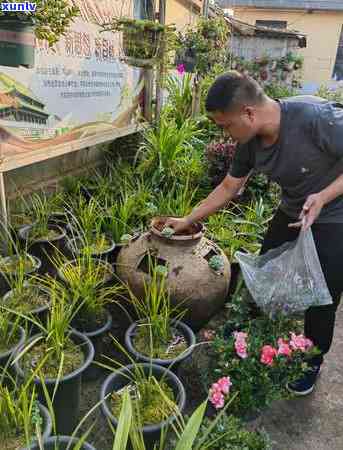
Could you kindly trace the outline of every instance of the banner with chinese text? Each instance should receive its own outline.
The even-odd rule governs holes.
[[[0,110],[1,158],[7,160],[16,155],[75,141],[97,135],[108,135],[110,131],[127,127],[135,122],[140,110],[139,108],[143,86],[140,70],[129,67],[120,60],[120,43],[117,34],[106,32],[102,33],[99,25],[123,14],[123,6],[127,2],[112,0],[72,0],[80,9],[81,13],[68,32],[51,50],[45,41],[36,41],[35,65],[33,69],[15,68],[0,66]],[[125,11],[131,15],[133,11]]]

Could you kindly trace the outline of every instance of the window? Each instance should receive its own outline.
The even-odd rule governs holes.
[[[343,80],[343,25],[342,27],[340,37],[338,44],[337,52],[336,57],[332,78],[338,81]]]
[[[271,20],[256,20],[256,26],[260,26],[265,27],[279,29],[286,29],[287,27],[287,21]]]
[[[154,9],[153,4],[155,3],[151,0],[134,0],[134,17],[137,19],[143,19],[149,17],[153,17],[154,13]]]

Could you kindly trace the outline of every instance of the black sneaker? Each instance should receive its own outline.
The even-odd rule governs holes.
[[[304,396],[310,394],[314,389],[317,378],[320,372],[320,365],[317,365],[310,367],[303,377],[291,383],[287,383],[286,387],[288,391],[298,396]]]

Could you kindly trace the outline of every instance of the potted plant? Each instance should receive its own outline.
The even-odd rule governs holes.
[[[58,289],[56,281],[51,278],[49,291],[51,300],[51,305],[46,325],[25,315],[17,313],[21,317],[31,321],[41,330],[41,334],[35,335],[17,349],[13,363],[17,376],[22,380],[33,379],[36,386],[39,399],[44,404],[46,400],[45,389],[49,394],[53,405],[57,432],[63,434],[69,434],[74,428],[78,420],[81,390],[81,377],[93,360],[94,354],[93,345],[87,337],[71,328],[71,323],[77,312],[77,306],[69,302],[63,290]]]
[[[0,13],[0,30],[2,31],[0,42],[0,59],[1,65],[13,67],[19,67],[23,66],[29,68],[34,67],[35,45],[35,38],[48,40],[50,47],[57,42],[60,36],[64,34],[69,27],[73,19],[78,14],[78,10],[75,6],[70,6],[67,1],[56,2],[55,0],[38,0],[34,3],[26,3],[32,10],[25,12],[14,12],[9,9],[14,0],[9,0],[5,3],[9,6],[7,11],[4,7]]]
[[[2,447],[4,449],[21,449],[32,444],[36,441],[38,436],[45,440],[50,436],[52,429],[52,422],[48,410],[41,404],[37,400],[35,390],[30,388],[30,386],[24,386],[16,387],[14,391],[9,391],[8,388],[0,384],[0,432]]]
[[[232,413],[247,420],[259,413],[276,399],[289,398],[289,394],[286,389],[286,383],[302,377],[308,366],[308,362],[319,353],[311,341],[297,332],[295,328],[295,321],[284,316],[279,316],[272,320],[268,317],[260,317],[242,325],[239,331],[225,332],[225,326],[219,331],[211,342],[209,351],[213,351],[210,368],[202,371],[201,375],[206,390],[210,384],[210,400],[216,410],[221,409],[223,405],[223,396],[219,389],[221,384],[218,380],[230,378],[230,394],[240,393],[231,404],[230,409]]]
[[[82,253],[87,253],[94,257],[106,260],[110,259],[116,245],[111,236],[103,232],[103,220],[104,212],[96,200],[92,198],[88,203],[81,197],[80,197],[72,215],[73,231],[73,238],[68,240],[67,245],[69,252],[73,255],[78,255]]]
[[[133,410],[137,420],[141,425],[141,431],[145,442],[151,448],[155,442],[159,440],[164,429],[176,421],[177,417],[184,409],[186,400],[186,396],[184,388],[181,382],[176,375],[163,367],[152,364],[133,364],[116,371],[107,377],[101,388],[101,408],[104,415],[116,429],[117,428],[121,410],[126,392],[130,392],[133,404]]]
[[[11,289],[11,285],[19,279],[27,279],[39,271],[41,267],[41,262],[38,258],[26,253],[22,252],[15,252],[9,256],[0,256],[0,298],[4,295]]]
[[[81,283],[84,278],[88,278],[93,274],[97,281],[99,286],[104,285],[109,285],[114,282],[115,275],[111,264],[100,259],[95,258],[88,254],[85,253],[70,261],[65,261],[62,259],[56,260],[55,263],[58,268],[57,273],[59,278],[64,284],[68,285],[68,278],[79,279]],[[73,275],[71,275],[71,271],[74,271]]]
[[[134,198],[127,197],[122,200],[121,199],[106,210],[106,215],[103,217],[102,228],[108,235],[112,236],[115,243],[114,251],[112,252],[110,262],[114,264],[116,263],[118,255],[122,247],[128,244],[136,235],[132,230],[131,222],[132,223],[137,205],[133,202]]]
[[[203,75],[209,72],[212,66],[219,61],[225,61],[228,53],[227,47],[228,43],[229,31],[228,25],[223,17],[217,17],[215,18],[200,18],[197,22],[196,27],[190,25],[184,34],[179,33],[178,40],[181,51],[177,52],[177,64],[184,64],[185,70],[195,71]]]
[[[66,300],[78,306],[78,311],[73,320],[73,327],[89,338],[93,344],[95,350],[94,363],[99,361],[103,352],[104,346],[104,341],[110,331],[112,324],[112,317],[106,307],[110,304],[116,302],[116,299],[122,291],[122,287],[118,285],[107,286],[99,282],[99,276],[96,270],[85,271],[82,277],[79,277],[79,271],[75,270],[75,266],[66,266],[63,275],[65,283],[59,285],[59,289],[65,292]],[[100,375],[99,371],[100,367],[93,364],[83,373],[83,379],[88,380],[96,379]]]
[[[154,65],[154,61],[157,57],[165,34],[172,29],[171,27],[165,26],[153,20],[132,19],[132,18],[123,17],[121,18],[115,19],[109,24],[104,24],[104,31],[122,32],[122,48],[128,62],[135,66],[141,67]]]
[[[50,222],[49,218],[51,211],[51,207],[49,202],[46,197],[42,197],[37,194],[32,196],[32,202],[31,207],[34,221],[31,225],[25,226],[18,230],[18,234],[19,238],[34,256],[36,256],[41,260],[42,264],[39,272],[44,273],[55,274],[55,269],[52,263],[54,256],[60,252],[63,252],[66,238],[66,232],[56,224]]]
[[[83,438],[75,438],[68,436],[55,436],[46,439],[42,442],[43,446],[42,448],[38,443],[34,444],[27,449],[22,450],[97,450],[87,442],[85,442]]]
[[[184,315],[179,307],[172,307],[169,294],[166,289],[164,280],[166,273],[165,271],[166,267],[160,266],[151,266],[151,278],[149,282],[144,284],[145,296],[141,298],[137,297],[130,291],[130,296],[129,300],[135,310],[138,320],[129,327],[125,335],[125,343],[128,350],[133,357],[140,362],[149,362],[170,368],[176,370],[182,361],[190,356],[194,348],[196,341],[195,335],[191,329],[179,319]]]
[[[23,269],[24,265],[20,265],[17,271],[17,275],[11,284],[11,290],[6,293],[0,300],[0,305],[14,311],[18,311],[26,315],[32,316],[42,321],[44,320],[50,304],[50,300],[48,291],[44,289],[38,278],[31,277],[29,280],[26,279],[24,270]],[[25,328],[30,326],[32,324],[26,323],[24,320],[23,325]],[[30,331],[31,334],[35,330],[33,326]]]

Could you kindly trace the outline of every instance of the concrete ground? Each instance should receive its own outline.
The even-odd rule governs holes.
[[[334,341],[330,352],[326,357],[315,391],[310,395],[304,398],[277,402],[263,414],[259,421],[269,434],[275,443],[273,450],[343,450],[343,306],[342,304],[337,317]]]

